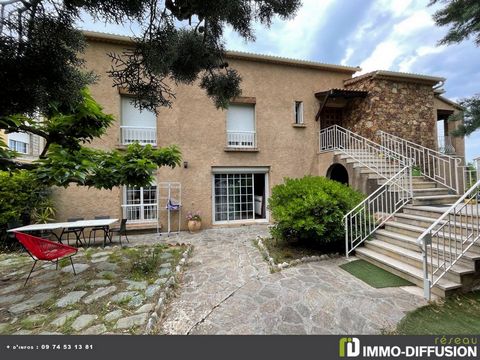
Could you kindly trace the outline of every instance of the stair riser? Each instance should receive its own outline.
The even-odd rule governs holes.
[[[422,199],[414,198],[411,203],[415,206],[419,206],[440,205],[447,205],[452,204],[458,199],[452,198],[446,198],[426,199]]]
[[[383,263],[369,257],[363,254],[357,253],[356,256],[357,257],[364,260],[369,262],[389,272],[407,280],[420,287],[423,288],[423,279],[419,279],[415,277],[403,272],[389,266]],[[449,296],[455,293],[457,291],[446,291],[436,286],[434,286],[431,291],[434,294],[438,296],[443,297]]]
[[[436,188],[436,184],[432,182],[433,183],[430,183],[412,182],[412,186],[414,190],[423,189],[427,189]],[[379,185],[383,185],[389,180],[380,180],[379,183]]]
[[[394,217],[395,221],[405,224],[421,227],[426,229],[430,227],[433,223],[433,221],[429,221],[412,219],[398,217]],[[460,235],[465,235],[466,233],[466,229],[463,229],[459,227],[452,227],[451,232]]]
[[[395,216],[394,219],[397,222],[409,225],[417,226],[425,228],[425,229],[429,227],[434,223],[433,218],[432,221],[419,220],[413,219],[404,218]]]
[[[379,234],[375,234],[375,238],[382,241],[410,250],[420,253],[420,247],[416,243],[408,241],[404,241],[378,233]],[[469,258],[464,257],[459,260],[459,263],[473,270],[479,270],[476,266],[480,266],[480,261],[476,261]]]
[[[377,252],[403,262],[404,263],[409,265],[414,266],[419,269],[423,269],[423,262],[420,260],[406,256],[382,247],[376,246],[368,242],[367,241],[366,247]],[[462,283],[462,278],[465,275],[460,275],[452,272],[448,272],[444,275],[446,279],[459,283]]]
[[[405,229],[394,226],[389,225],[388,221],[385,225],[385,230],[390,231],[395,233],[404,235],[409,236],[414,238],[418,238],[422,233],[424,231],[419,231],[415,230]]]
[[[432,219],[436,220],[443,214],[443,210],[442,212],[430,211],[421,209],[417,209],[409,207],[403,209],[403,213],[411,215],[415,215],[432,218]],[[457,221],[461,221],[466,222],[467,218],[466,216],[460,215],[456,215],[455,218],[452,215],[451,219]],[[472,221],[472,216],[468,215],[468,222],[471,223]],[[480,223],[480,217],[477,221],[476,217],[473,217],[475,224],[478,220],[479,225]]]
[[[414,191],[420,189],[425,189],[436,188],[436,184],[432,182],[433,183],[430,183],[412,182],[412,186],[414,190]]]
[[[449,195],[449,193],[448,189],[444,189],[426,190],[423,189],[419,191],[419,189],[414,190],[414,197],[419,196],[431,196],[440,195]]]
[[[412,230],[400,228],[393,226],[388,225],[388,222],[385,227],[385,230],[389,231],[414,238],[418,238],[423,232],[424,231],[421,232],[416,230]],[[445,234],[446,244],[449,240],[451,242],[453,247],[454,242],[458,242],[461,240],[459,239],[449,237],[448,233]],[[480,248],[480,242],[478,241],[472,246],[477,247],[473,250],[479,250]],[[443,244],[443,236],[439,237],[440,241],[441,244]],[[380,236],[380,234],[375,234],[376,237]],[[437,239],[433,239],[434,243]],[[452,235],[454,235],[453,232]]]

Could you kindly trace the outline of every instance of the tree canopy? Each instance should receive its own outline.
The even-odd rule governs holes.
[[[444,3],[446,6],[435,12],[433,18],[438,26],[449,26],[449,30],[443,39],[440,40],[440,44],[451,44],[460,42],[474,36],[475,44],[480,45],[480,2],[477,0],[431,0],[430,5],[438,3]]]
[[[31,165],[20,164],[13,159],[13,154],[7,150],[4,143],[0,143],[0,167],[12,169],[27,167],[34,171],[45,184],[65,186],[70,182],[101,188],[111,188],[122,184],[147,185],[158,166],[177,166],[180,161],[180,150],[174,146],[160,149],[135,144],[122,151],[102,151],[84,147],[88,143],[104,134],[114,119],[105,114],[86,89],[95,82],[97,75],[85,69],[82,54],[86,45],[83,33],[75,27],[85,13],[104,23],[126,24],[134,22],[140,25],[141,31],[134,39],[133,45],[119,53],[111,53],[112,67],[109,73],[114,85],[127,89],[137,107],[155,112],[159,106],[171,106],[175,95],[171,84],[192,84],[197,81],[218,108],[226,108],[230,99],[241,94],[241,76],[226,62],[223,35],[225,27],[229,26],[247,40],[255,39],[253,28],[255,21],[269,26],[275,16],[284,19],[293,16],[300,5],[301,0],[28,0],[0,0],[0,121],[0,129],[9,132],[29,132],[45,138],[46,144],[39,161]]]
[[[473,36],[476,45],[480,46],[480,2],[477,0],[431,0],[430,5],[438,3],[445,3],[444,7],[434,13],[433,18],[438,26],[449,26],[447,34],[440,40],[440,44],[446,44],[448,45],[461,42]],[[463,99],[458,103],[464,108],[464,123],[451,133],[455,136],[462,136],[469,135],[480,127],[480,94],[476,94],[475,96]],[[455,121],[462,119],[459,115],[454,115],[448,120]]]

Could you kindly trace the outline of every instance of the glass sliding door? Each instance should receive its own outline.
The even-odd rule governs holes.
[[[214,218],[215,222],[223,222],[249,220],[261,219],[265,217],[255,214],[255,178],[259,179],[258,174],[246,173],[239,173],[237,174],[215,174],[213,183],[214,189]],[[257,185],[263,190],[266,175],[262,174],[261,179],[262,183]]]

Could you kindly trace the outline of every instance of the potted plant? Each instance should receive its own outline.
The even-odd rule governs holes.
[[[201,228],[201,217],[199,212],[198,211],[194,213],[189,211],[186,216],[188,229],[190,233],[194,233],[199,231]]]

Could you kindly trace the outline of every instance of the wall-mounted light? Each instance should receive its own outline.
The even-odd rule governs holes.
[[[188,168],[188,161],[184,161],[183,164],[183,166],[185,169]]]

